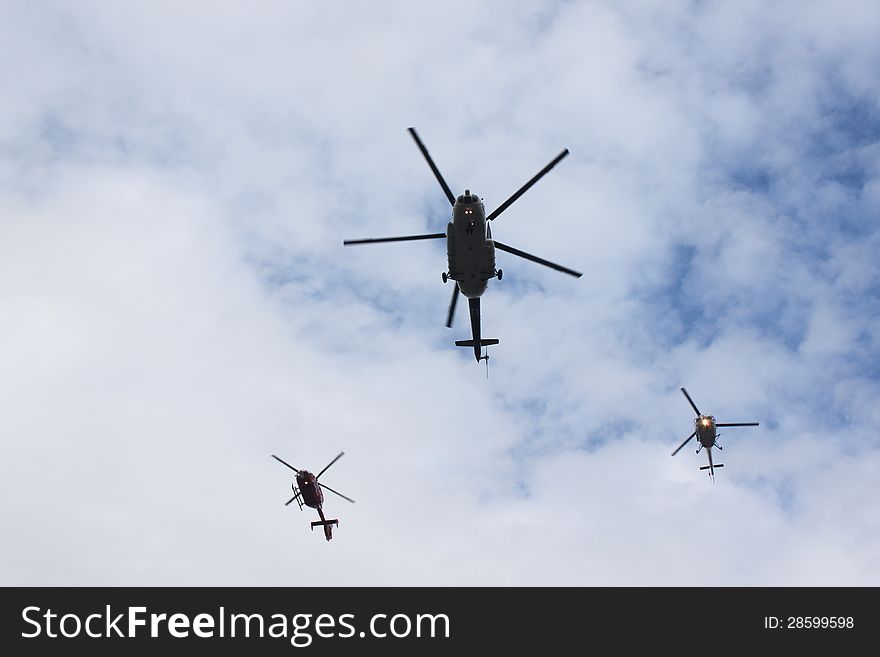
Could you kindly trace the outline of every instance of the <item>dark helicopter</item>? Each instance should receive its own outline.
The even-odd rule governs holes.
[[[345,452],[340,452],[317,476],[305,470],[298,470],[275,455],[270,455],[275,459],[296,473],[296,483],[290,485],[295,495],[286,502],[285,507],[296,500],[301,510],[304,505],[316,509],[320,517],[320,521],[311,522],[312,530],[317,526],[323,526],[326,541],[332,540],[332,525],[338,526],[338,519],[325,519],[322,507],[324,500],[322,488],[332,492],[353,504],[354,500],[342,494],[323,484],[318,482],[319,477],[339,459],[343,456]]]
[[[694,420],[696,430],[680,445],[670,454],[674,456],[696,435],[701,446],[696,451],[697,455],[701,448],[706,448],[708,459],[708,465],[700,467],[700,470],[707,470],[710,477],[714,480],[714,469],[724,467],[721,463],[713,463],[711,448],[716,447],[720,450],[724,449],[716,442],[719,435],[716,430],[717,427],[760,426],[758,422],[738,423],[717,423],[714,417],[710,415],[702,415],[684,387],[680,389],[698,416]]]
[[[502,279],[503,271],[495,267],[495,248],[579,278],[581,273],[551,262],[494,240],[488,222],[494,220],[565,157],[569,154],[568,148],[563,151],[496,209],[487,215],[482,199],[468,189],[456,199],[415,130],[412,126],[408,131],[420,150],[452,206],[452,220],[448,223],[446,233],[439,233],[394,237],[345,240],[344,245],[421,240],[447,238],[448,271],[441,274],[444,283],[451,279],[456,283],[449,306],[446,327],[451,327],[459,292],[468,298],[471,324],[472,339],[455,341],[456,346],[472,347],[477,361],[488,360],[488,353],[482,355],[482,347],[498,344],[499,339],[481,338],[480,299],[492,277]]]

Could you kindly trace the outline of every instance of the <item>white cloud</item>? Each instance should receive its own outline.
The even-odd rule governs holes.
[[[200,5],[45,4],[0,9],[0,70],[10,82],[0,114],[0,422],[8,468],[0,486],[0,516],[10,537],[0,552],[3,584],[783,584],[877,584],[880,520],[870,500],[878,468],[877,226],[880,119],[875,75],[877,11],[871,3],[645,3],[480,4],[455,3],[439,13],[406,2],[370,5],[219,4],[207,14]],[[497,338],[488,382],[469,354],[450,345],[468,331],[462,306],[452,332],[441,326],[451,288],[439,284],[446,257],[439,243],[342,249],[341,238],[442,230],[449,208],[404,128],[416,125],[454,191],[470,186],[493,208],[565,146],[573,154],[495,222],[493,234],[510,244],[584,271],[577,281],[499,253],[504,281],[493,281],[483,303],[484,333]],[[290,479],[270,453],[316,471],[342,449],[348,454],[326,474],[329,485],[359,500],[355,506],[329,496],[327,511],[341,520],[331,544],[306,529],[310,516],[284,507]],[[724,467],[713,487],[696,468],[703,454],[667,455],[687,434],[693,414],[676,389],[683,385],[719,419],[762,421],[759,429],[728,430],[722,438]]]

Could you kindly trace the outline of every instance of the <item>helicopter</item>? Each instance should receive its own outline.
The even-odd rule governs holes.
[[[322,507],[324,501],[323,488],[354,504],[354,500],[338,492],[318,481],[320,476],[345,454],[341,451],[329,464],[316,475],[304,470],[298,470],[274,454],[270,455],[275,459],[296,473],[296,483],[290,484],[295,495],[285,503],[285,507],[296,500],[301,511],[304,506],[315,508],[321,519],[310,523],[312,530],[317,526],[323,526],[326,541],[332,540],[332,525],[338,526],[338,519],[325,519]]]
[[[714,481],[714,469],[724,467],[721,463],[713,463],[712,448],[716,447],[720,450],[724,449],[717,441],[718,434],[716,430],[717,427],[759,426],[759,422],[735,423],[718,423],[714,416],[702,414],[693,401],[684,387],[680,390],[687,399],[697,415],[694,421],[695,428],[693,433],[672,452],[671,456],[674,456],[696,435],[701,446],[696,451],[697,455],[702,448],[706,448],[709,465],[700,467],[700,470],[708,470],[709,477]]]
[[[455,340],[455,346],[472,347],[476,361],[486,360],[488,365],[488,349],[482,354],[483,347],[499,344],[499,339],[481,337],[480,299],[492,277],[502,281],[503,271],[496,268],[495,253],[497,249],[579,278],[581,273],[512,247],[493,239],[489,223],[497,218],[539,180],[569,154],[568,148],[564,150],[497,208],[487,215],[482,198],[466,188],[456,199],[415,129],[411,127],[407,129],[416,144],[452,206],[452,219],[443,233],[349,240],[343,242],[345,246],[364,244],[438,239],[445,238],[447,242],[448,272],[442,272],[443,283],[452,280],[455,284],[447,313],[446,327],[451,328],[459,293],[468,298],[472,340]]]

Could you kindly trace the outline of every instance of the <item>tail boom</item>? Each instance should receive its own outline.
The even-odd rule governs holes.
[[[707,470],[710,477],[714,480],[714,469],[724,467],[724,465],[719,463],[713,463],[711,447],[707,448],[708,466],[701,466],[699,470]]]
[[[463,340],[455,341],[456,346],[473,348],[475,357],[478,362],[488,357],[482,355],[482,347],[499,344],[499,339],[481,339],[480,297],[468,298],[472,333],[473,338],[469,340]]]

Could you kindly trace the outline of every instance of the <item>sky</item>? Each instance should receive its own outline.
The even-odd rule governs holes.
[[[37,2],[0,4],[0,482],[0,585],[880,586],[880,266],[880,39],[880,9],[875,2],[632,1],[512,2],[350,2]],[[487,372],[452,341],[471,337],[463,303],[451,331],[443,326],[451,288],[440,281],[447,259],[442,241],[343,248],[342,239],[445,231],[450,206],[407,133],[415,125],[455,194],[474,189],[491,211],[565,147],[572,154],[493,223],[497,239],[585,273],[577,280],[500,252],[503,281],[492,280],[482,300],[483,335],[499,338]],[[344,450],[322,481],[358,501],[353,505],[328,493],[325,512],[341,521],[330,544],[308,526],[316,514],[286,506],[292,477],[270,454],[315,472]],[[681,387],[720,421],[760,421],[759,428],[723,429],[715,483],[697,469],[706,461],[690,447],[669,456],[694,427]]]

